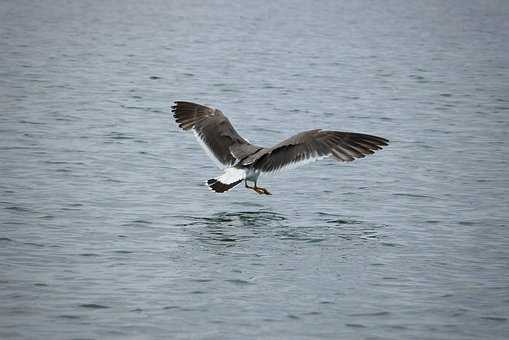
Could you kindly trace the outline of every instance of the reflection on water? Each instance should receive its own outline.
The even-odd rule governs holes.
[[[359,242],[385,239],[384,230],[386,226],[365,222],[346,216],[319,212],[314,220],[304,223],[291,223],[288,216],[266,208],[257,211],[219,212],[213,213],[210,217],[196,216],[174,216],[185,221],[177,224],[187,229],[196,239],[205,243],[220,244],[231,246],[235,243],[247,241],[253,238],[267,237],[284,241],[300,241],[310,243],[321,243],[328,240],[337,239],[348,241],[352,244]]]
[[[379,240],[385,237],[384,234],[385,225],[364,222],[359,220],[334,214],[319,212],[318,214],[318,219],[323,221],[328,226],[332,226],[335,230],[335,235],[346,240]]]
[[[285,221],[288,219],[283,215],[270,210],[263,209],[258,211],[221,212],[214,213],[209,217],[178,216],[175,217],[183,217],[191,220],[190,222],[181,224],[183,226],[200,225],[200,224],[209,226],[214,225],[220,225],[239,226],[255,228],[264,226],[272,223]]]
[[[217,212],[208,217],[179,216],[188,222],[178,224],[183,227],[191,227],[190,232],[195,234],[196,239],[206,243],[216,244],[225,242],[227,247],[231,243],[245,241],[257,236],[261,232],[269,230],[275,230],[287,227],[287,218],[283,215],[268,209],[256,211],[222,212]]]

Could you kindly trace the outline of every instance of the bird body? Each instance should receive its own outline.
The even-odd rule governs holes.
[[[270,194],[269,190],[257,186],[258,177],[263,173],[272,173],[291,168],[298,167],[310,162],[327,157],[332,157],[339,161],[352,161],[357,158],[361,158],[380,149],[388,143],[387,139],[371,135],[348,132],[333,131],[318,129],[310,130],[299,133],[269,148],[258,146],[250,143],[239,135],[225,115],[218,109],[190,102],[176,101],[172,109],[177,124],[184,130],[192,130],[195,136],[207,153],[216,163],[219,167],[224,169],[224,173],[216,178],[207,180],[207,184],[211,190],[220,193],[225,192],[244,181],[246,188],[252,189],[260,194]],[[253,182],[255,186],[249,186],[248,181]]]

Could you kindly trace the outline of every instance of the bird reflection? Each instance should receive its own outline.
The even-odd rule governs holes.
[[[197,239],[208,244],[221,244],[227,246],[232,246],[239,242],[245,241],[255,237],[260,233],[269,230],[279,229],[286,226],[287,217],[279,213],[269,210],[261,210],[257,211],[219,212],[207,217],[192,217],[188,216],[192,221],[183,225],[188,226],[202,226],[195,231],[198,232]]]
[[[345,216],[327,213],[319,213],[313,218],[306,220],[289,219],[286,215],[265,208],[255,211],[218,212],[206,217],[178,216],[188,221],[180,226],[189,227],[188,232],[192,234],[194,239],[208,246],[212,245],[219,249],[234,247],[246,241],[265,239],[307,243],[322,246],[338,246],[345,247],[358,245],[366,242],[381,241],[385,238],[384,226],[358,220]]]

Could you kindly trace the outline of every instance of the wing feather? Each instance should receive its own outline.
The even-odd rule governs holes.
[[[381,137],[370,135],[349,132],[329,131],[317,129],[303,132],[293,136],[270,148],[264,150],[263,154],[258,158],[254,164],[255,168],[263,172],[275,172],[281,170],[300,166],[330,156],[339,161],[352,161],[357,158],[362,158],[379,150],[384,146],[388,145],[388,140]]]
[[[233,155],[231,151],[232,148],[236,150],[242,145],[251,145],[247,141],[239,135],[230,122],[220,110],[210,107],[190,102],[182,101],[176,101],[174,106],[172,106],[172,112],[178,126],[184,130],[188,130],[192,129],[196,137],[209,156],[222,168],[230,167],[235,164],[237,160]]]

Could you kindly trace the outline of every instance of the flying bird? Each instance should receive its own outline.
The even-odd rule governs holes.
[[[185,101],[176,101],[172,108],[173,115],[179,127],[185,130],[192,130],[195,136],[210,157],[224,170],[223,174],[207,181],[208,188],[218,193],[226,192],[243,181],[246,187],[260,194],[272,195],[267,189],[257,186],[257,181],[260,174],[277,172],[284,169],[297,167],[313,161],[327,157],[331,157],[338,161],[350,162],[357,158],[362,158],[387,145],[389,141],[385,138],[365,134],[317,129],[301,132],[271,147],[263,147],[252,144],[239,135],[225,115],[219,110],[215,108]],[[254,185],[249,185],[248,181]]]

